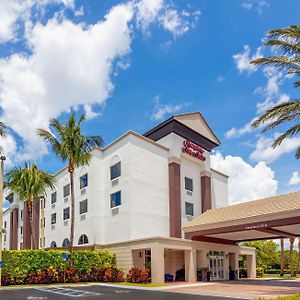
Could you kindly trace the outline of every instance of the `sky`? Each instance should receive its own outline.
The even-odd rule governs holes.
[[[78,115],[85,112],[87,119],[82,129],[85,134],[102,136],[106,145],[130,129],[142,134],[173,114],[200,111],[223,144],[212,153],[212,166],[229,175],[229,202],[236,203],[297,190],[300,186],[299,162],[293,157],[300,142],[300,136],[287,139],[275,150],[271,148],[272,140],[285,128],[279,128],[267,134],[251,129],[250,122],[272,105],[297,98],[298,91],[292,87],[292,79],[271,68],[255,67],[249,63],[253,58],[270,55],[271,50],[263,45],[265,33],[270,29],[287,27],[300,22],[300,9],[298,1],[288,0],[225,0],[127,0],[122,1],[100,0],[0,0],[0,119],[10,127],[7,137],[0,140],[7,158],[6,169],[23,164],[27,161],[35,161],[44,170],[55,173],[64,165],[35,133],[37,128],[48,128],[48,120],[54,117],[64,121],[72,110]]]

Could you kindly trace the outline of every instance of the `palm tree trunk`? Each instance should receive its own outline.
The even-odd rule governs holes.
[[[70,251],[70,265],[73,266],[73,253],[74,235],[74,231],[75,213],[75,200],[74,181],[74,165],[70,164],[69,167],[70,178],[71,196],[71,220],[70,239],[70,247],[69,245]]]
[[[284,276],[284,239],[281,239],[280,242],[281,249],[280,252],[280,275],[281,277]]]
[[[34,227],[32,223],[32,199],[30,199],[26,202],[27,204],[27,209],[29,220],[29,228],[31,236],[32,244],[32,248],[35,249],[36,249],[37,242],[36,239]]]
[[[294,275],[294,271],[293,256],[293,248],[295,239],[294,238],[290,238],[290,267],[291,277],[295,276]]]

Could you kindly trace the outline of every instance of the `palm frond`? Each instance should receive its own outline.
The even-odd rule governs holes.
[[[270,40],[265,43],[266,46],[272,46],[282,51],[283,53],[290,54],[300,53],[300,47],[299,43],[295,42],[289,42],[282,40]]]
[[[300,26],[296,25],[289,26],[291,27],[280,29],[275,29],[271,30],[267,33],[267,37],[270,38],[277,38],[289,40],[292,39],[296,40],[300,40]]]
[[[284,139],[290,136],[293,136],[300,132],[300,124],[296,124],[296,125],[287,130],[286,132],[282,134],[278,137],[276,138],[272,145],[273,148],[275,148],[281,144]]]

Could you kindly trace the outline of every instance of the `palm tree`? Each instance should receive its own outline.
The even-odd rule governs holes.
[[[70,250],[70,264],[73,265],[73,247],[74,241],[75,203],[74,180],[74,172],[76,167],[89,164],[91,157],[91,150],[95,147],[101,147],[103,144],[103,140],[101,136],[84,136],[81,132],[81,123],[85,120],[85,116],[81,115],[77,123],[73,112],[66,123],[61,123],[56,119],[50,119],[50,130],[54,130],[55,135],[51,132],[44,129],[38,129],[37,134],[45,140],[52,148],[53,152],[60,156],[63,161],[68,161],[68,170],[70,178],[71,194],[71,217],[70,240],[69,248]]]
[[[300,74],[300,26],[293,25],[287,28],[270,30],[266,35],[267,41],[265,45],[270,46],[274,49],[276,49],[279,54],[265,58],[259,58],[252,61],[253,64],[273,67],[285,73],[285,75],[289,75],[297,78]],[[285,138],[296,135],[300,130],[300,125],[299,121],[300,117],[300,100],[293,100],[275,106],[269,109],[260,116],[253,122],[252,127],[255,128],[265,125],[263,132],[269,131],[281,125],[291,124],[291,127],[277,137],[271,146],[274,148],[280,145]],[[298,147],[295,158],[300,159],[300,147]],[[300,87],[300,81],[297,79],[294,83],[294,87]]]
[[[39,169],[35,163],[29,164],[25,163],[24,167],[16,167],[12,169],[6,174],[7,180],[6,184],[6,188],[18,194],[20,200],[26,201],[26,207],[29,219],[29,225],[30,233],[32,238],[33,248],[36,249],[37,247],[36,234],[35,236],[34,228],[32,222],[32,209],[33,201],[39,201],[39,198],[46,195],[46,190],[49,188],[53,189],[53,176],[50,174]]]
[[[295,239],[294,238],[290,238],[290,268],[291,276],[292,278],[295,274],[294,273],[294,266],[293,253],[294,243]]]

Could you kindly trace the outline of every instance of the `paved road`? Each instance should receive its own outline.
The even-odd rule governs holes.
[[[68,300],[75,299],[88,299],[92,300],[96,299],[111,300],[136,300],[140,299],[145,300],[196,300],[236,300],[236,298],[206,296],[179,294],[181,293],[176,294],[165,292],[151,291],[139,290],[120,288],[116,288],[96,286],[65,287],[64,287],[50,287],[23,289],[0,290],[0,299],[3,300],[60,300],[64,299]]]

